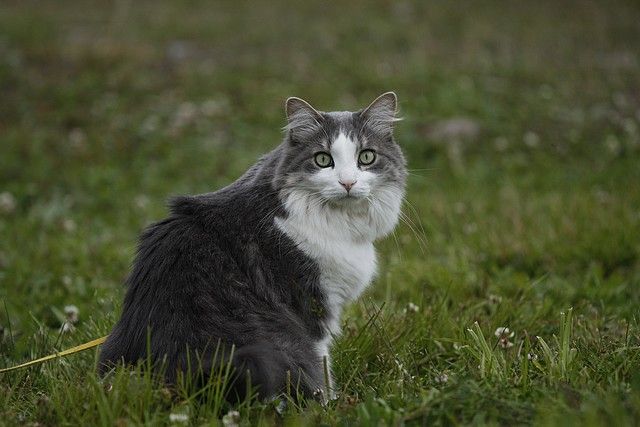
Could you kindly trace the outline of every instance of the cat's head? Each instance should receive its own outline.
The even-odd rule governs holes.
[[[379,236],[388,233],[395,223],[405,188],[406,168],[404,156],[393,135],[394,125],[397,120],[397,98],[394,92],[387,92],[376,98],[367,108],[354,112],[320,112],[300,98],[289,98],[286,102],[287,125],[283,151],[277,171],[276,184],[282,194],[305,198],[308,205],[344,212],[366,212],[389,225],[380,224],[374,234]]]
[[[397,98],[394,92],[387,92],[374,100],[368,107],[356,112],[320,112],[302,99],[293,97],[286,101],[287,124],[286,129],[286,157],[280,165],[280,186],[304,190],[315,194],[330,204],[342,206],[376,197],[379,191],[396,191],[403,194],[406,175],[405,159],[393,136],[394,123],[399,120],[397,116]]]

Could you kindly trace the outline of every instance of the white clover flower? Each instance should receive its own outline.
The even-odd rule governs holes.
[[[80,128],[73,128],[70,132],[68,136],[70,145],[75,149],[78,150],[85,148],[87,139],[86,133]]]
[[[134,198],[133,202],[135,207],[139,209],[143,209],[147,208],[150,202],[150,201],[149,197],[144,194],[139,194]]]
[[[513,338],[515,334],[515,333],[511,331],[508,327],[499,327],[495,329],[494,335],[499,338],[500,338],[505,336],[509,338]]]
[[[419,306],[411,302],[409,302],[406,307],[403,311],[405,313],[417,313],[419,310]]]
[[[475,222],[471,222],[466,224],[465,224],[463,228],[464,233],[470,235],[468,234],[473,234],[478,231],[478,227],[476,223]]]
[[[62,225],[63,230],[69,233],[71,233],[75,231],[77,227],[76,222],[72,219],[68,218],[63,220]]]
[[[507,327],[499,327],[495,330],[494,335],[499,339],[498,344],[501,348],[505,349],[513,347],[514,344],[509,340],[514,337],[516,334]]]
[[[443,372],[434,379],[436,383],[443,384],[448,382],[449,378],[448,374],[445,372]]]
[[[186,423],[190,420],[188,414],[182,413],[172,413],[169,415],[169,419],[171,422],[178,423]]]
[[[149,134],[155,132],[159,128],[160,124],[160,118],[156,115],[151,115],[147,117],[146,117],[142,123],[140,127],[140,131],[145,134]]]
[[[5,191],[5,192],[0,193],[0,213],[10,214],[14,212],[16,208],[17,204],[14,196],[10,193]]]
[[[539,146],[540,141],[540,137],[534,132],[528,131],[530,132],[525,133],[524,137],[523,138],[525,145],[531,148],[535,148]]]
[[[514,344],[507,339],[505,337],[504,339],[500,339],[498,344],[503,348],[505,349],[513,347]]]
[[[66,322],[73,324],[77,323],[79,319],[79,309],[74,305],[68,305],[64,307],[64,313],[66,317]]]
[[[488,297],[490,303],[494,304],[498,304],[502,302],[502,297],[498,295],[493,294],[489,294]]]
[[[236,427],[239,425],[240,419],[240,415],[239,411],[231,410],[222,418],[222,424],[226,427]]]

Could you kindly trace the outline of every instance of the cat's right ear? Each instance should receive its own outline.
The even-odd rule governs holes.
[[[285,130],[299,137],[305,138],[305,136],[314,134],[321,125],[323,118],[321,114],[307,102],[302,99],[295,97],[291,97],[286,100],[285,109],[288,123]]]

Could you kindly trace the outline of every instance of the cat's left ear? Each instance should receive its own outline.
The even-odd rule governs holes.
[[[316,132],[320,126],[323,119],[321,113],[319,112],[307,102],[300,98],[295,97],[291,97],[286,100],[285,109],[288,123],[285,129],[299,137],[303,137],[307,135],[311,135]]]
[[[375,133],[392,133],[393,129],[394,123],[401,120],[397,115],[397,95],[393,92],[387,92],[377,97],[368,107],[366,107],[360,114],[368,127],[370,127]]]

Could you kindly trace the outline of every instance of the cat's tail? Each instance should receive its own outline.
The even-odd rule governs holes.
[[[241,402],[250,397],[256,396],[262,400],[270,400],[281,394],[286,393],[295,399],[299,396],[312,397],[315,389],[311,386],[312,383],[303,369],[295,363],[289,355],[269,342],[258,342],[250,345],[246,345],[234,350],[231,356],[231,373],[228,383],[226,399],[231,402]],[[216,367],[203,362],[203,372],[217,373]],[[215,358],[211,358],[209,363],[213,363],[220,367]]]
[[[224,384],[225,400],[236,404],[256,395],[263,400],[269,400],[285,392],[295,399],[300,395],[310,398],[314,398],[320,379],[312,380],[308,373],[313,373],[313,367],[304,365],[304,359],[288,353],[268,341],[258,341],[238,348],[223,344],[211,344],[203,346],[200,350],[195,350],[172,348],[156,349],[152,347],[149,359],[153,370],[160,374],[168,384],[181,383],[180,376],[198,389],[215,384]],[[101,375],[105,375],[119,363],[134,365],[145,360],[146,351],[141,347],[133,349],[113,340],[116,334],[112,334],[112,340],[107,340],[101,352],[98,368]]]

